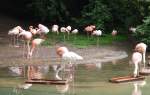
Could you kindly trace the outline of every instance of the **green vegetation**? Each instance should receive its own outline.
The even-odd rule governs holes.
[[[66,43],[70,45],[74,46],[78,48],[84,48],[88,47],[92,45],[96,45],[94,46],[99,45],[99,46],[101,45],[105,45],[112,44],[114,42],[124,41],[127,40],[127,36],[125,35],[121,35],[113,36],[109,34],[109,35],[107,34],[99,37],[93,36],[89,37],[89,38],[85,35],[80,35],[82,34],[72,35],[71,33],[68,40],[68,36],[66,35],[65,34],[66,38],[65,36],[66,39],[64,39],[64,34],[62,34],[62,33],[58,35],[54,33],[49,33],[47,39],[43,44],[46,45],[50,46],[55,44],[58,43]],[[97,44],[97,39],[99,39],[99,41]]]
[[[2,8],[4,12],[8,12],[11,16],[12,14],[16,15],[19,19],[23,18],[22,19],[30,18],[30,20],[34,21],[34,20],[38,23],[42,23],[46,25],[50,25],[57,24],[60,26],[65,26],[70,25],[75,28],[79,29],[81,34],[83,34],[83,30],[85,26],[92,24],[96,25],[96,29],[98,29],[103,30],[105,34],[108,34],[110,34],[113,29],[115,29],[123,34],[127,34],[128,32],[129,27],[134,26],[132,27],[137,27],[137,32],[134,37],[139,41],[145,42],[146,44],[150,44],[150,35],[149,31],[150,27],[150,16],[150,0],[81,0],[31,0],[6,0],[1,4],[0,8],[2,11]],[[86,43],[90,44],[94,44],[94,39],[92,39],[92,41],[85,39],[85,42],[81,40],[80,43],[78,40],[78,44],[86,44],[85,46],[87,45]],[[106,35],[107,41],[102,41],[100,40],[99,44],[104,44],[108,42],[111,43],[109,36],[107,39],[107,35]],[[72,41],[72,39],[68,40],[65,41],[69,43],[71,42],[74,45],[76,45],[76,42]],[[78,36],[77,40],[80,39],[80,36]],[[145,19],[144,21],[143,23],[143,19]]]
[[[146,20],[143,20],[144,23],[138,26],[135,34],[134,35],[135,38],[139,41],[146,43],[148,45],[150,45],[150,16],[149,16],[144,19]]]

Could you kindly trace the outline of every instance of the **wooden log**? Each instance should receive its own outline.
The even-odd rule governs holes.
[[[114,83],[121,83],[126,82],[135,81],[144,80],[146,78],[143,76],[134,77],[132,76],[126,76],[122,77],[118,77],[112,78],[108,81]]]
[[[41,79],[32,79],[30,80],[26,80],[25,83],[38,84],[48,84],[48,85],[52,84],[55,85],[53,84],[58,85],[63,85],[67,84],[67,80],[55,80]]]

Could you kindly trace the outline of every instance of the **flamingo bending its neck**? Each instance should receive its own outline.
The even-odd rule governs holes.
[[[135,50],[137,52],[141,53],[143,57],[142,58],[143,63],[144,65],[144,69],[145,67],[146,59],[145,61],[146,51],[147,45],[143,43],[140,43],[136,45]]]
[[[59,49],[58,47],[56,51],[57,55],[58,55],[64,60],[68,61],[70,63],[73,61],[79,60],[83,60],[83,57],[79,55],[74,52],[70,51],[65,47],[59,47]]]

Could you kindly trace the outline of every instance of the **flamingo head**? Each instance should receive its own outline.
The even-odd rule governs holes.
[[[144,53],[145,51],[143,47],[139,46],[140,47],[137,47],[133,50],[136,52]]]
[[[61,57],[64,53],[70,51],[65,47],[58,47],[56,50],[57,55],[59,55]]]
[[[33,29],[33,26],[29,26],[29,29]]]

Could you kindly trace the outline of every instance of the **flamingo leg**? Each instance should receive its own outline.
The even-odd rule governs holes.
[[[26,44],[25,46],[26,42],[24,40],[23,42],[23,59],[25,56],[25,50]]]
[[[145,57],[145,51],[143,54],[143,59],[144,69],[145,67],[145,62],[146,64]]]
[[[134,71],[134,77],[137,77],[139,74],[139,68],[138,63],[134,63],[135,66]]]
[[[30,47],[29,43],[30,45],[30,40],[28,40],[27,43],[27,58],[29,58],[30,51]]]

